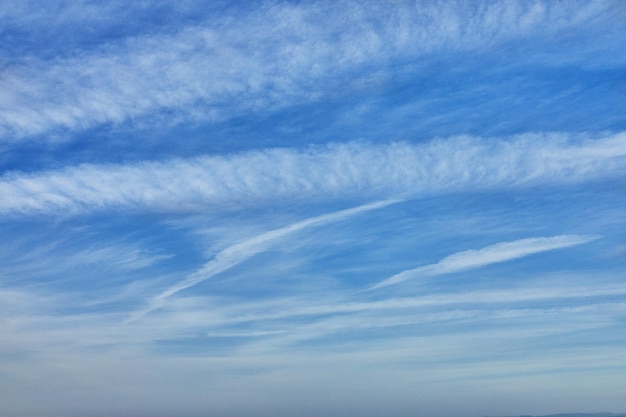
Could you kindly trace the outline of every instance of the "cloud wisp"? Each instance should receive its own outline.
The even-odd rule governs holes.
[[[186,160],[176,160],[128,165],[85,165],[31,174],[9,173],[0,178],[0,214],[58,214],[81,213],[112,209],[131,209],[143,211],[186,212],[248,207],[254,204],[279,200],[362,198],[375,199],[414,197],[454,191],[523,186],[538,184],[566,184],[621,175],[626,171],[626,134],[619,133],[592,139],[582,139],[559,134],[531,134],[505,138],[452,137],[422,144],[394,143],[381,145],[365,143],[332,144],[324,147],[305,149],[270,149],[220,157],[207,156]]]
[[[216,120],[260,109],[277,108],[298,101],[314,100],[329,93],[335,84],[349,82],[359,70],[382,67],[389,62],[411,59],[436,51],[478,50],[492,47],[512,39],[543,34],[545,38],[560,30],[582,27],[607,10],[602,3],[582,2],[572,7],[535,1],[522,3],[485,2],[481,7],[469,6],[462,1],[455,4],[434,2],[403,3],[343,2],[341,7],[329,9],[323,3],[271,6],[246,11],[234,21],[227,16],[181,30],[177,33],[125,38],[120,41],[94,46],[90,50],[62,51],[63,58],[29,59],[4,69],[0,85],[0,140],[14,140],[58,129],[81,130],[104,123],[118,123],[170,109],[183,117]]]
[[[127,319],[127,323],[137,321],[149,313],[162,307],[166,300],[181,291],[196,285],[247,260],[255,255],[267,250],[273,243],[290,235],[305,229],[343,220],[349,217],[368,211],[382,208],[396,203],[400,200],[386,200],[363,205],[306,219],[275,230],[263,233],[233,245],[221,251],[210,261],[205,264],[199,269],[188,276],[182,281],[168,288],[150,300],[147,307],[134,313]]]
[[[444,258],[437,263],[403,271],[388,278],[370,287],[372,290],[400,283],[404,281],[423,276],[435,276],[453,273],[485,266],[492,264],[505,262],[538,253],[580,245],[596,240],[598,236],[572,235],[561,235],[551,237],[529,238],[508,242],[503,242],[477,250],[467,250],[450,255]]]

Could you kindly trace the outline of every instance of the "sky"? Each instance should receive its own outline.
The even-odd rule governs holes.
[[[0,413],[6,417],[47,416],[398,417],[461,417],[569,412],[626,411],[626,112],[626,6],[622,1],[263,1],[7,1],[0,4]]]

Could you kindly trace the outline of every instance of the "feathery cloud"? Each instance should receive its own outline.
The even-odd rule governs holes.
[[[415,3],[343,2],[341,7],[330,7],[326,3],[268,5],[241,15],[235,22],[229,18],[208,20],[204,25],[183,29],[178,33],[135,37],[90,48],[89,52],[78,49],[73,55],[47,59],[31,58],[4,69],[0,84],[0,140],[11,140],[40,134],[59,128],[80,130],[104,123],[118,123],[169,108],[181,116],[212,120],[231,117],[258,108],[276,108],[298,101],[314,100],[331,92],[334,85],[349,82],[356,70],[377,68],[394,61],[399,62],[439,50],[475,50],[490,47],[518,37],[535,36],[540,32],[545,38],[560,30],[592,23],[595,16],[606,12],[608,6],[601,3],[581,2],[575,6],[534,2],[484,2],[479,7],[463,2],[419,2]]]
[[[508,242],[503,242],[477,250],[471,250],[455,253],[444,258],[437,263],[403,271],[370,287],[371,290],[399,283],[420,276],[434,276],[452,273],[516,259],[538,253],[580,245],[595,240],[597,236],[571,235],[560,235],[551,237],[529,238]]]
[[[192,159],[124,165],[84,165],[52,171],[29,174],[9,173],[0,178],[0,214],[43,214],[76,213],[123,208],[137,210],[180,212],[244,207],[276,200],[316,199],[416,197],[454,191],[542,184],[566,184],[621,175],[626,171],[626,134],[620,133],[595,139],[573,138],[558,134],[524,135],[502,139],[490,138],[458,137],[421,144],[395,143],[383,145],[356,143],[338,144],[308,149],[270,149],[223,157],[206,156]]]

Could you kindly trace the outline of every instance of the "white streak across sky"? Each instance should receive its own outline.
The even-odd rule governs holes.
[[[33,174],[7,173],[0,181],[0,192],[4,197],[0,205],[0,212],[13,213],[80,212],[119,207],[172,211],[188,211],[203,210],[216,206],[220,209],[231,206],[244,207],[268,201],[289,200],[300,198],[343,198],[363,195],[375,197],[418,196],[468,189],[534,185],[538,183],[569,183],[593,180],[599,177],[618,177],[626,173],[626,136],[622,133],[588,140],[570,140],[562,135],[525,135],[508,139],[460,137],[423,144],[396,143],[383,146],[357,143],[331,144],[324,148],[303,150],[281,149],[258,151],[227,157],[203,157],[187,161],[154,162],[128,166],[109,166],[87,165]]]
[[[10,417],[161,416],[286,417],[356,416],[362,417],[411,416],[543,415],[575,411],[626,411],[623,388],[626,384],[626,144],[625,83],[626,9],[621,1],[414,1],[338,0],[243,2],[225,1],[24,1],[0,2],[0,415]]]
[[[598,237],[574,235],[561,235],[552,237],[527,238],[509,242],[503,242],[476,250],[469,250],[456,253],[445,257],[437,263],[403,271],[372,286],[371,290],[391,285],[422,276],[432,276],[443,275],[516,259],[534,254],[583,244],[597,239]]]
[[[352,208],[303,220],[253,237],[226,248],[217,254],[214,259],[206,263],[197,271],[188,276],[180,282],[166,289],[151,300],[149,306],[145,309],[134,313],[129,320],[131,322],[139,319],[150,312],[162,306],[165,300],[179,292],[204,281],[241,263],[255,255],[265,250],[276,241],[292,234],[308,228],[335,222],[360,213],[381,208],[399,202],[392,200],[367,204]]]

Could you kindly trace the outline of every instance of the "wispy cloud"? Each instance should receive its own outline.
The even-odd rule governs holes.
[[[359,328],[400,326],[412,322],[441,322],[452,319],[474,319],[478,310],[484,313],[497,310],[501,315],[508,311],[511,317],[542,311],[545,305],[564,305],[566,309],[573,305],[585,305],[594,303],[598,299],[618,301],[626,292],[626,287],[618,282],[600,287],[587,284],[576,283],[567,288],[547,277],[541,284],[500,289],[430,293],[426,295],[385,298],[381,300],[362,299],[363,294],[347,292],[341,294],[325,292],[312,295],[297,294],[287,299],[281,298],[266,300],[242,300],[238,303],[206,296],[188,297],[182,296],[170,302],[167,311],[162,312],[158,317],[146,318],[146,328],[156,324],[161,331],[168,327],[174,333],[185,329],[193,331],[200,327],[208,331],[244,325],[260,330],[278,328],[292,332],[297,331],[303,323],[323,323],[327,318],[335,322],[337,317],[350,317],[350,325],[345,327]],[[320,325],[316,327],[316,338],[324,327]],[[205,307],[211,305],[210,310]]]
[[[596,402],[622,409],[626,335],[622,330],[626,312],[623,252],[626,163],[626,119],[620,111],[626,29],[621,0],[521,1],[410,0],[200,1],[51,0],[44,2],[0,1],[0,395],[0,415],[155,415],[286,416],[309,415],[409,415],[418,409],[434,416],[495,415],[492,398],[510,405],[513,391],[538,410]]]
[[[178,338],[197,338],[199,333],[206,337],[245,337],[245,353],[258,352],[272,346],[274,350],[279,346],[283,348],[294,343],[323,338],[331,334],[372,329],[386,330],[411,325],[439,324],[450,337],[457,333],[455,322],[473,323],[478,327],[462,336],[471,340],[475,334],[484,332],[495,319],[509,323],[527,320],[518,330],[522,333],[549,335],[570,325],[570,329],[585,329],[610,325],[616,320],[615,314],[624,311],[623,297],[626,288],[616,277],[613,284],[598,287],[589,282],[577,283],[566,289],[558,282],[543,282],[540,286],[530,285],[502,289],[464,292],[444,292],[425,295],[391,298],[378,301],[362,301],[347,293],[340,297],[336,294],[322,293],[315,296],[296,295],[288,299],[280,298],[266,300],[222,299],[213,296],[193,297],[179,297],[168,302],[168,308],[157,315],[119,325],[124,312],[59,313],[59,308],[75,301],[70,294],[51,294],[29,290],[10,290],[0,287],[0,310],[5,314],[0,323],[11,346],[5,345],[7,351],[25,349],[29,346],[44,343],[65,353],[69,346],[77,349],[115,346],[125,352],[161,340],[174,340]],[[416,336],[402,332],[388,334],[395,340],[406,340]],[[545,328],[528,323],[529,319],[541,322],[548,320]],[[372,344],[358,339],[350,342],[362,347]],[[234,350],[228,356],[241,359],[242,351]],[[439,337],[431,334],[433,341]]]
[[[545,37],[560,30],[593,23],[593,18],[607,11],[610,5],[590,2],[576,3],[576,7],[537,1],[520,3],[483,2],[478,7],[464,3],[435,2],[401,3],[374,2],[360,3],[343,2],[341,7],[329,8],[326,4],[270,5],[240,14],[236,20],[225,17],[223,21],[213,19],[195,27],[184,29],[175,34],[139,36],[90,48],[89,52],[79,49],[60,58],[26,60],[4,69],[0,85],[0,138],[8,140],[41,134],[56,128],[83,129],[102,123],[118,123],[165,109],[172,109],[181,116],[213,120],[237,115],[250,110],[280,107],[295,101],[315,100],[333,91],[334,85],[348,83],[356,69],[363,68],[369,72],[392,61],[411,59],[438,50],[479,50],[516,38],[541,34]]]
[[[422,276],[437,276],[485,266],[492,264],[504,262],[538,253],[580,245],[595,240],[597,236],[571,235],[560,235],[551,237],[529,238],[508,242],[503,242],[477,250],[470,250],[456,253],[444,258],[437,263],[403,271],[370,287],[371,290],[399,283],[414,278]]]
[[[127,237],[112,241],[100,241],[94,232],[90,237],[88,231],[80,230],[64,230],[64,237],[57,237],[49,230],[40,230],[37,236],[28,235],[21,239],[15,238],[0,245],[0,274],[4,274],[7,282],[21,282],[33,280],[57,284],[70,277],[87,273],[100,282],[111,280],[115,281],[146,269],[173,256],[158,249],[152,249],[144,242],[133,242]],[[12,233],[4,231],[8,236]]]
[[[524,135],[501,139],[491,138],[455,137],[423,144],[394,143],[385,145],[358,143],[337,144],[304,150],[272,149],[224,157],[206,157],[129,165],[86,165],[32,174],[10,173],[0,178],[0,214],[77,213],[119,208],[177,212],[245,207],[270,201],[311,198],[331,200],[341,198],[373,198],[416,197],[454,191],[546,184],[564,184],[622,175],[626,169],[626,133],[591,139],[573,138],[558,134]]]
[[[166,299],[181,291],[204,281],[241,263],[255,255],[266,250],[274,242],[304,229],[342,220],[351,216],[368,211],[385,207],[398,202],[397,200],[388,200],[363,205],[356,207],[310,218],[293,224],[258,235],[231,246],[221,251],[210,261],[180,282],[170,287],[152,299],[146,308],[132,314],[127,322],[136,321],[150,312],[160,308],[164,303]]]

